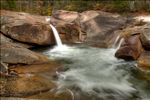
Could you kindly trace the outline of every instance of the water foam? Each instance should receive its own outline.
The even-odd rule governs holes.
[[[60,91],[66,90],[68,91],[69,90],[72,96],[74,96],[72,87],[77,87],[83,92],[90,94],[94,94],[102,98],[107,99],[108,95],[113,97],[117,100],[119,100],[123,97],[127,97],[132,95],[132,93],[136,91],[132,86],[132,85],[128,80],[129,76],[127,75],[126,71],[122,69],[118,69],[118,66],[122,66],[130,64],[121,60],[115,59],[114,54],[123,41],[123,39],[121,39],[121,40],[116,48],[103,49],[88,47],[71,47],[64,45],[62,45],[60,38],[56,29],[53,25],[50,24],[51,27],[55,36],[57,44],[58,45],[51,50],[47,52],[45,52],[45,54],[51,57],[65,59],[72,61],[72,63],[71,64],[67,64],[63,65],[66,66],[70,68],[70,69],[64,72],[55,72],[58,76],[58,81],[55,82],[58,86],[57,90]],[[118,35],[115,42],[117,43],[120,37]]]
[[[58,91],[69,89],[71,90],[72,87],[78,87],[83,92],[97,95],[98,96],[105,98],[107,98],[107,96],[112,96],[117,99],[119,99],[123,97],[127,97],[132,95],[133,92],[135,92],[135,89],[133,88],[131,83],[129,82],[128,81],[129,76],[127,74],[123,69],[118,69],[118,66],[124,66],[129,64],[129,63],[122,60],[119,60],[114,57],[114,53],[116,52],[116,49],[112,48],[108,49],[103,49],[87,47],[68,47],[65,51],[55,50],[51,53],[49,55],[53,56],[53,57],[66,59],[66,58],[72,61],[74,63],[63,65],[69,67],[70,69],[64,72],[57,72],[57,74],[59,78],[56,82],[58,86]],[[111,91],[111,93],[107,93],[106,91]]]
[[[135,17],[136,20],[146,22],[150,23],[150,16],[139,16]]]

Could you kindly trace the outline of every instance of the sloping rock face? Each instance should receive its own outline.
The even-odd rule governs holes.
[[[142,53],[138,60],[138,65],[140,68],[149,69],[150,71],[150,51],[146,51]]]
[[[66,11],[59,11],[59,10],[53,13],[51,20],[51,23],[57,27],[58,27],[58,31],[65,34],[65,38],[72,38],[77,41],[83,42],[87,42],[87,43],[92,45],[93,46],[104,47],[108,47],[109,44],[112,44],[117,36],[117,34],[114,34],[114,31],[120,29],[124,26],[126,22],[126,18],[124,18],[116,14],[114,14],[98,11],[86,11],[81,13]],[[74,39],[75,38],[77,39]]]
[[[36,15],[36,16],[28,14],[28,13],[17,12],[13,12],[9,11],[1,10],[1,16],[0,20],[1,22],[1,27],[0,31],[7,36],[19,41],[26,43],[28,43],[40,45],[47,45],[54,44],[54,39],[51,28],[50,27],[46,22],[45,19],[45,17],[39,16]]]
[[[19,64],[17,63],[26,64],[37,64],[45,62],[49,61],[48,60],[48,58],[41,54],[36,53],[29,50],[25,48],[10,44],[2,44],[4,45],[0,45],[1,50],[0,55],[1,61],[5,63],[14,64]]]
[[[10,44],[23,47],[26,48],[30,48],[34,46],[27,44],[18,42],[9,38],[5,36],[0,32],[0,41],[1,45],[6,44]]]
[[[141,34],[141,38],[140,36],[142,43],[143,47],[146,49],[150,50],[150,26],[149,28],[145,28]]]
[[[60,34],[61,40],[62,38],[63,43],[75,43],[80,41],[81,42],[82,41],[79,37],[81,33],[80,28],[77,24],[66,24],[62,26],[56,26],[56,27]]]
[[[127,60],[136,60],[140,55],[143,49],[139,38],[139,35],[133,35],[127,38],[125,38],[125,39],[121,46],[117,51],[115,54],[116,57],[119,58]]]
[[[126,22],[126,18],[124,18],[116,14],[117,15],[113,14],[99,11],[85,11],[80,14],[80,20],[81,28],[83,31],[87,33],[87,37],[86,39],[87,43],[91,43],[92,45],[96,45],[98,46],[102,44],[105,44],[107,46],[111,44],[112,44],[114,38],[116,38],[116,34],[115,36],[114,31],[120,29],[124,26]]]

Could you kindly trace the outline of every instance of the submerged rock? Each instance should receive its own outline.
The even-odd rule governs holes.
[[[132,36],[125,38],[124,42],[122,43],[120,48],[119,48],[115,54],[116,57],[119,58],[127,60],[135,60],[139,57],[141,53],[143,48],[142,47],[139,37],[139,35],[132,35]]]
[[[25,74],[24,76],[17,78],[13,78],[5,80],[5,82],[1,83],[1,87],[0,96],[5,97],[9,97],[7,96],[14,97],[24,97],[29,96],[35,94],[37,94],[43,92],[48,91],[56,86],[55,85],[55,84],[50,81],[47,79],[41,76],[37,76],[36,74],[36,76],[32,74]]]
[[[0,17],[1,25],[1,29],[0,31],[7,36],[19,41],[26,43],[36,44],[41,45],[47,45],[54,44],[54,39],[51,28],[50,27],[46,22],[45,19],[47,17],[34,15],[27,14],[29,13],[16,12],[1,10],[1,19]]]
[[[146,51],[142,53],[138,60],[138,66],[145,69],[149,69],[150,71],[150,51]]]
[[[44,55],[33,52],[25,48],[18,46],[17,46],[10,44],[3,44],[5,45],[0,45],[1,51],[0,55],[1,61],[5,63],[16,64],[20,63],[25,64],[36,64],[46,62],[48,61],[48,58],[45,56]]]
[[[143,47],[150,50],[150,28],[145,28],[141,34],[141,38],[140,36],[142,43]]]

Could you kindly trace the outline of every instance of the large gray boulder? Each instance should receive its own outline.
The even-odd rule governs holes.
[[[113,44],[113,43],[118,35],[113,31],[120,29],[124,26],[126,22],[126,18],[122,17],[121,16],[117,14],[113,14],[105,12],[97,11],[87,11],[80,13],[69,11],[65,11],[59,10],[55,12],[54,13],[51,18],[51,23],[56,26],[60,34],[64,34],[65,39],[71,39],[74,41],[85,42],[93,46],[103,47],[107,47]]]
[[[22,64],[36,64],[43,63],[49,61],[47,57],[41,54],[36,53],[29,50],[25,48],[11,44],[2,44],[4,45],[0,45],[1,50],[0,54],[0,58],[2,62],[12,64],[19,64],[17,63]]]
[[[86,11],[81,13],[79,18],[80,20],[81,30],[85,32],[86,34],[86,42],[89,44],[94,45],[100,47],[98,46],[102,47],[100,46],[109,47],[107,46],[112,45],[117,35],[113,32],[116,30],[117,30],[121,29],[124,26],[126,22],[126,18],[122,17],[121,16],[117,14],[113,14],[105,12],[97,11]]]
[[[1,17],[0,19],[1,23],[1,27],[0,31],[7,36],[12,38],[21,42],[34,44],[41,45],[47,45],[54,44],[54,39],[51,28],[50,27],[45,20],[46,17],[42,16],[35,15],[31,15],[27,13],[17,12],[8,11],[4,10],[1,10]]]
[[[0,32],[0,41],[1,45],[6,44],[10,44],[23,47],[25,48],[29,48],[34,46],[27,44],[19,42],[18,42],[7,37]]]

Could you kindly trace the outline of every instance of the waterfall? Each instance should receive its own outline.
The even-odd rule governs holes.
[[[59,50],[52,53],[46,52],[48,53],[44,53],[51,56],[50,57],[57,59],[62,59],[66,62],[64,62],[64,66],[69,69],[65,71],[57,71],[56,74],[58,76],[58,80],[56,82],[57,86],[56,90],[56,94],[58,93],[69,92],[72,97],[72,100],[74,100],[74,98],[78,98],[82,97],[82,93],[84,93],[87,97],[90,93],[92,97],[85,100],[92,100],[92,98],[101,98],[105,100],[112,100],[110,97],[114,98],[113,100],[122,100],[122,98],[127,98],[132,97],[132,96],[136,91],[132,85],[128,80],[130,77],[127,73],[123,68],[125,68],[132,65],[132,62],[126,62],[122,60],[119,60],[113,56],[116,51],[116,48],[97,48],[82,46],[72,46],[74,47],[69,47],[69,49],[63,51],[59,51]],[[120,45],[123,39],[120,39],[118,45]]]
[[[116,48],[117,51],[119,49],[121,45],[124,40],[125,39],[120,37],[122,36],[118,35],[115,40],[115,42],[114,42],[112,47],[115,48]]]
[[[62,46],[62,42],[58,33],[58,32],[55,27],[51,24],[50,25],[50,26],[52,29],[56,42],[57,46],[61,47]]]
[[[114,42],[112,47],[114,48],[118,47],[118,42],[120,39],[120,35],[118,35],[115,40],[115,42]]]
[[[51,24],[48,26],[50,26],[53,32],[56,42],[57,46],[59,47],[63,46],[62,43],[61,39],[60,38],[59,34],[56,28]],[[46,18],[46,21],[49,22],[50,22],[50,18]]]

